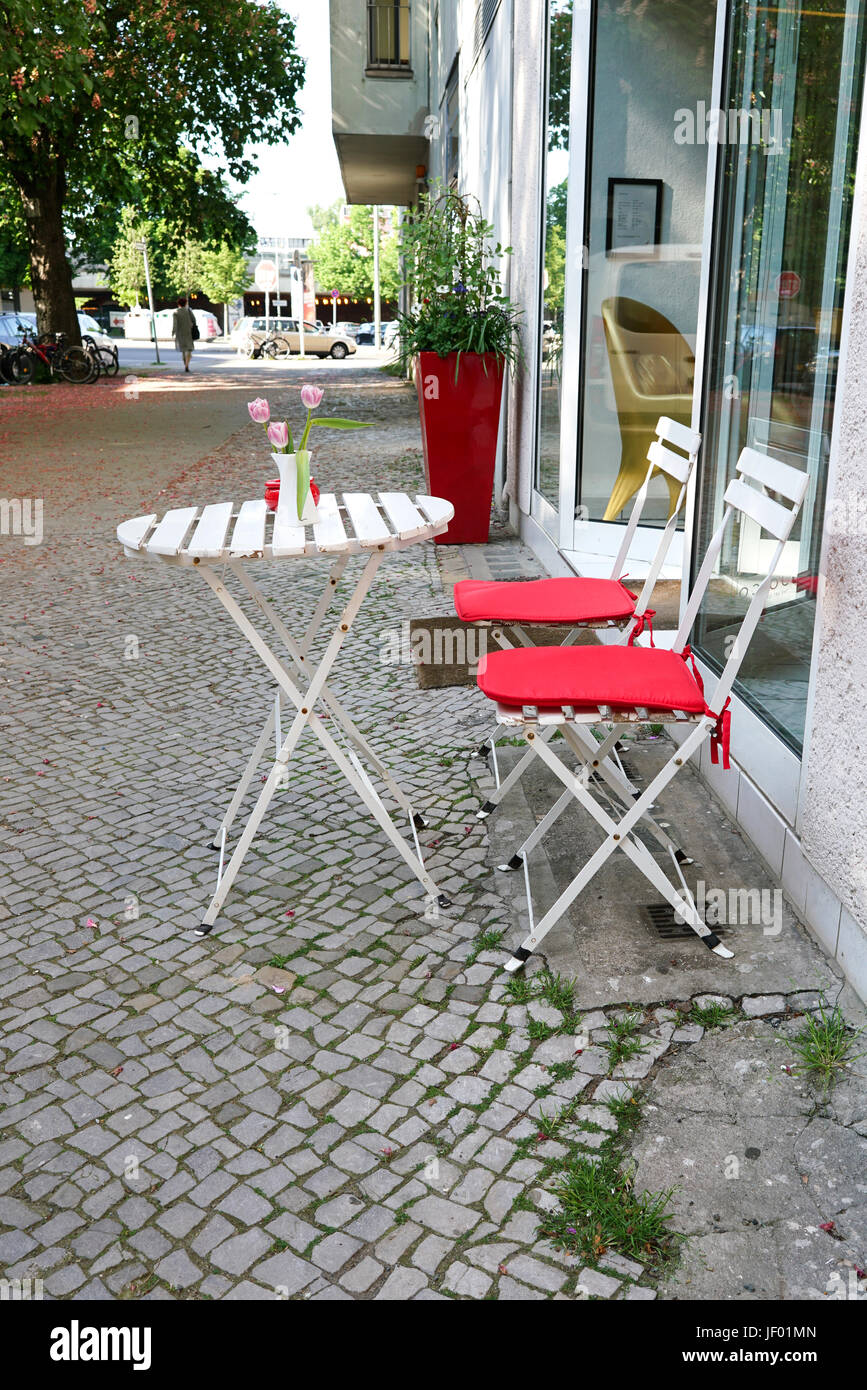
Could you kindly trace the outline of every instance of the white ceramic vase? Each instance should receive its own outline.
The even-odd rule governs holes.
[[[295,454],[273,452],[271,456],[279,471],[280,488],[275,517],[284,524],[294,526],[311,524],[319,519],[319,510],[314,501],[312,492],[308,489],[303,509],[300,517],[297,508],[297,463]]]

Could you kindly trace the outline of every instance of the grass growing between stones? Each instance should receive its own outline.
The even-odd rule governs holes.
[[[718,1001],[710,1001],[703,1005],[694,1002],[691,1011],[686,1017],[686,1021],[697,1025],[709,1030],[723,1026],[736,1020],[739,1016],[738,1010]]]
[[[494,950],[500,943],[505,933],[501,930],[487,930],[475,939],[465,961],[465,965],[468,967],[474,964],[480,954],[484,951]]]
[[[865,1052],[853,1052],[857,1040],[866,1031],[863,1027],[857,1030],[847,1024],[838,1005],[829,1011],[826,1000],[822,997],[817,1013],[808,1016],[804,1028],[789,1041],[789,1045],[801,1061],[796,1073],[809,1076],[821,1085],[825,1095],[840,1077],[840,1073]]]
[[[608,1054],[611,1069],[621,1063],[629,1060],[646,1050],[646,1044],[636,1035],[643,1020],[642,1014],[636,1011],[619,1018],[615,1017],[609,1020],[607,1028],[607,1037],[603,1044]]]
[[[535,1000],[544,1001],[563,1015],[563,1022],[551,1032],[557,1032],[577,1027],[579,1015],[575,1007],[573,983],[558,973],[543,969],[529,979],[521,975],[511,976],[506,987],[506,998],[511,1005],[527,1004]],[[534,1036],[539,1040],[542,1035],[538,1033]]]
[[[594,1263],[610,1250],[640,1261],[646,1266],[658,1266],[674,1256],[678,1237],[669,1229],[673,1214],[667,1211],[674,1189],[656,1193],[635,1191],[632,1172],[620,1170],[615,1152],[602,1150],[597,1157],[577,1157],[568,1164],[553,1190],[560,1203],[560,1211],[546,1215],[544,1231],[563,1247]]]

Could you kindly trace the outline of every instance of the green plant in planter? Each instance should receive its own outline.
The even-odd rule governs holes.
[[[520,359],[520,311],[502,291],[499,275],[500,260],[512,251],[493,241],[494,227],[483,218],[478,201],[439,187],[421,198],[418,206],[403,219],[400,246],[413,308],[399,315],[401,361],[404,366],[421,352],[434,352],[443,357],[457,352],[456,378],[463,353],[495,354],[513,370]]]

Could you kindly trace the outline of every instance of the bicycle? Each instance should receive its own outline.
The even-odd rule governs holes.
[[[116,345],[109,348],[97,344],[91,335],[84,335],[82,339],[82,345],[91,357],[100,373],[110,376],[116,376],[119,369],[118,351]]]
[[[0,343],[0,379],[5,384],[26,384],[33,375],[33,363],[27,354],[22,352],[21,346],[10,346],[4,343]]]
[[[37,361],[46,366],[52,376],[57,375],[70,384],[90,384],[98,379],[100,369],[86,350],[80,346],[65,346],[65,334],[61,333],[40,335],[36,340],[25,334],[12,367],[14,380],[19,383],[32,377]]]

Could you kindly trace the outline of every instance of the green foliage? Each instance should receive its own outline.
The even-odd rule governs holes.
[[[245,147],[251,142],[275,143],[288,137],[300,123],[295,99],[303,78],[303,61],[295,54],[295,22],[273,3],[254,4],[247,0],[199,0],[183,7],[157,0],[17,0],[3,0],[7,40],[0,57],[0,148],[19,178],[36,178],[50,163],[61,162],[69,169],[93,166],[94,184],[110,185],[126,150],[135,146],[142,168],[183,143],[220,153],[231,176],[243,183],[254,173],[255,163]]]
[[[456,352],[493,353],[514,368],[519,358],[519,310],[502,291],[500,280],[500,261],[512,251],[493,241],[493,227],[482,217],[479,205],[449,189],[435,188],[421,200],[413,215],[403,220],[400,246],[413,306],[409,313],[400,315],[401,353],[404,362],[426,350],[444,356]]]
[[[192,292],[201,288],[202,276],[204,272],[203,257],[203,246],[188,235],[183,238],[170,255],[163,280],[163,287],[169,295],[188,295]]]
[[[632,1173],[620,1171],[615,1156],[603,1150],[595,1157],[578,1156],[569,1163],[554,1189],[562,1206],[558,1212],[547,1215],[544,1221],[545,1232],[563,1247],[594,1263],[608,1250],[614,1250],[627,1257],[637,1259],[643,1264],[659,1263],[672,1254],[675,1238],[669,1227],[673,1214],[667,1210],[673,1195],[673,1188],[660,1192],[636,1192]]]
[[[243,250],[224,242],[213,250],[203,250],[201,258],[201,271],[199,288],[216,304],[227,304],[242,295],[252,279],[247,268],[247,259]]]
[[[136,243],[146,239],[153,287],[156,296],[166,298],[202,291],[216,303],[225,303],[241,294],[250,282],[244,251],[238,246],[225,242],[211,248],[189,234],[177,239],[172,226],[162,220],[150,221],[129,205],[120,214],[118,233],[109,255],[111,289],[119,302],[134,305],[144,301],[146,292],[143,256]]]
[[[857,1039],[865,1033],[864,1027],[856,1030],[847,1024],[838,1005],[829,1010],[823,997],[817,1012],[808,1016],[804,1027],[788,1044],[800,1059],[799,1073],[806,1074],[821,1084],[823,1093],[827,1094],[833,1084],[840,1079],[840,1073],[865,1053],[853,1053]]]
[[[22,284],[27,273],[29,258],[25,227],[18,199],[14,191],[0,173],[0,286],[7,288],[16,288]]]
[[[250,143],[285,141],[301,121],[296,102],[305,67],[295,50],[295,22],[271,0],[197,0],[179,7],[156,0],[3,0],[5,45],[0,56],[0,158],[6,176],[17,190],[33,247],[33,285],[38,309],[69,319],[74,306],[63,238],[67,237],[77,259],[101,259],[115,239],[124,206],[131,203],[141,215],[171,224],[174,240],[185,234],[201,240],[237,242],[251,234],[248,221],[228,195],[222,174],[204,169],[197,152],[207,150],[233,179],[245,183],[256,169]]]
[[[573,0],[553,0],[550,17],[550,50],[549,63],[550,69],[548,127],[548,150],[568,149],[569,138]]]
[[[129,207],[122,210],[118,235],[109,259],[109,280],[113,295],[119,303],[134,306],[145,300],[146,288],[143,256],[135,244],[145,238],[149,239],[153,228],[145,219],[141,218],[133,208]]]
[[[734,1021],[738,1016],[737,1010],[716,1000],[712,1000],[703,1005],[693,1002],[692,1008],[688,1016],[688,1021],[706,1029],[717,1028]]]
[[[334,290],[351,298],[365,298],[373,296],[373,208],[359,205],[351,207],[348,222],[339,221],[338,204],[329,209],[311,209],[310,214],[319,235],[308,250],[315,266],[317,282],[321,290],[328,293]],[[380,291],[383,299],[396,300],[400,283],[398,260],[398,238],[394,228],[385,235],[380,225]]]
[[[637,1035],[643,1016],[639,1011],[627,1013],[623,1018],[610,1018],[606,1030],[607,1036],[603,1044],[608,1053],[610,1068],[612,1069],[621,1063],[629,1060],[646,1050],[646,1045]]]
[[[545,305],[554,318],[558,327],[562,325],[562,317],[565,298],[566,258],[566,205],[568,182],[564,181],[548,193],[546,214],[545,266],[547,274],[547,284],[545,290]]]
[[[315,205],[308,208],[307,212],[313,226],[315,233],[319,234],[328,228],[339,224],[342,203],[339,199],[326,207]]]

